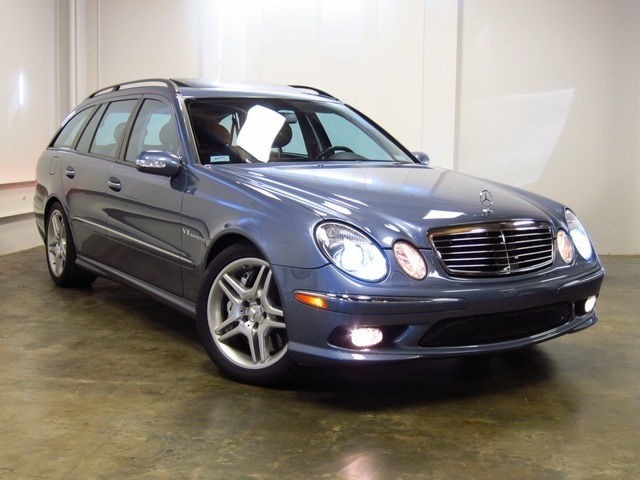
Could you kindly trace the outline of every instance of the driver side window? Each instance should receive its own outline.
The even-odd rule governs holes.
[[[363,131],[355,125],[346,119],[334,113],[317,113],[317,116],[329,139],[332,146],[347,146],[357,154],[368,159],[375,160],[392,160],[389,154],[382,148],[370,137]]]
[[[138,113],[131,133],[125,157],[126,162],[134,162],[143,151],[154,150],[164,151],[176,154],[181,153],[180,142],[177,125],[170,106],[160,101],[152,99],[145,99]]]

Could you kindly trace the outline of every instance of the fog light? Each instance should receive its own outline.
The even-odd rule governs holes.
[[[350,337],[351,343],[355,346],[359,348],[366,348],[374,346],[382,342],[383,338],[383,332],[378,328],[366,327],[351,329]]]
[[[589,312],[593,311],[597,301],[597,297],[595,295],[588,297],[584,304],[584,307],[585,313],[589,313]]]

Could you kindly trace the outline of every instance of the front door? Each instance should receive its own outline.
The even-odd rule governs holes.
[[[107,214],[109,225],[107,234],[110,238],[110,264],[119,270],[140,280],[177,295],[182,295],[181,268],[184,262],[181,252],[181,212],[184,184],[183,172],[172,178],[138,171],[135,166],[135,160],[141,152],[148,150],[159,150],[181,155],[183,151],[179,139],[176,121],[172,107],[161,99],[147,98],[140,105],[121,159],[113,164],[110,170],[106,195],[108,207]]]

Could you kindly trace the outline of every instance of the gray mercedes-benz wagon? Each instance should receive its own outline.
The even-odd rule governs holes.
[[[88,285],[99,275],[120,281],[196,318],[203,345],[224,374],[244,382],[266,384],[285,379],[296,365],[335,362],[369,363],[501,351],[526,346],[589,327],[597,321],[595,305],[604,273],[586,232],[575,214],[566,206],[519,189],[429,166],[426,154],[413,154],[368,118],[328,94],[313,88],[217,84],[194,80],[143,80],[115,85],[95,92],[69,115],[38,162],[35,204],[36,223],[46,245],[46,260],[53,281],[61,286]]]

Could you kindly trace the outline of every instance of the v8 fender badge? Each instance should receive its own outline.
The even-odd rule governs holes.
[[[492,213],[491,207],[493,206],[494,202],[493,197],[490,191],[486,190],[482,190],[479,197],[483,210],[482,210],[484,214],[488,214]]]
[[[205,242],[205,239],[201,236],[186,227],[182,227],[183,236],[184,235],[190,238],[201,241],[201,242]]]

